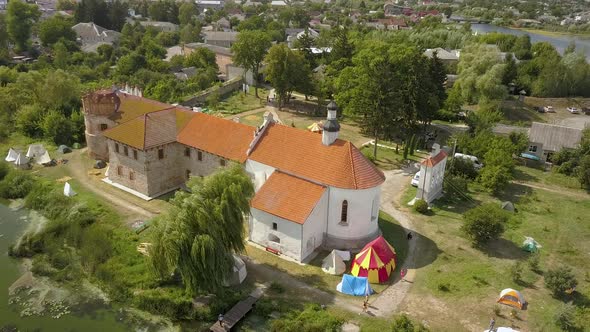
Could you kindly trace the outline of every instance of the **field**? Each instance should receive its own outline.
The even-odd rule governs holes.
[[[437,244],[433,246],[425,244],[419,247],[419,257],[436,256],[435,262],[418,270],[413,286],[401,307],[419,321],[425,320],[434,331],[482,330],[489,325],[490,318],[494,317],[497,326],[512,326],[521,331],[560,331],[555,324],[555,314],[568,300],[581,308],[589,306],[590,286],[590,244],[587,240],[590,235],[590,226],[588,218],[590,214],[590,196],[581,190],[560,186],[554,174],[518,167],[517,179],[527,184],[549,188],[539,189],[520,184],[511,184],[500,199],[493,198],[473,187],[471,195],[477,203],[490,201],[497,202],[508,200],[514,202],[518,211],[513,216],[502,238],[492,242],[482,250],[472,248],[459,229],[462,224],[462,213],[476,205],[462,202],[438,202],[429,217],[413,212],[416,230]],[[579,283],[575,294],[564,299],[555,299],[544,285],[543,272],[562,266],[572,267]],[[529,303],[527,310],[517,312],[517,317],[510,317],[511,308],[497,305],[495,301],[500,291],[505,288],[519,289]],[[540,271],[535,271],[528,263],[531,254],[519,249],[526,235],[532,237],[542,245],[540,253]],[[511,270],[518,261],[523,269],[521,281],[513,281]],[[587,330],[590,313],[579,308],[580,321]],[[402,201],[407,202],[416,192],[412,187],[406,192]]]

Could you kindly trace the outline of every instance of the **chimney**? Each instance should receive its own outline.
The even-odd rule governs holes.
[[[331,101],[327,107],[327,120],[324,122],[323,126],[322,139],[322,143],[327,146],[331,145],[338,137],[340,126],[337,120],[337,112],[338,108],[335,102]]]

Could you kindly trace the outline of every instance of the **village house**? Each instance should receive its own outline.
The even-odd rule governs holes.
[[[81,45],[82,51],[87,52],[96,52],[97,48],[102,45],[112,45],[117,42],[121,34],[116,31],[106,29],[91,22],[87,23],[79,23],[73,26],[72,28],[75,32],[77,36],[77,40]]]
[[[529,133],[529,142],[528,153],[536,156],[542,161],[551,162],[551,158],[553,154],[565,148],[576,148],[580,143],[582,136],[582,130],[578,128],[567,127],[563,126],[543,123],[533,122],[532,126]]]
[[[204,43],[221,47],[230,48],[236,40],[238,32],[232,31],[205,31],[203,33]]]
[[[386,178],[352,143],[338,138],[340,127],[337,118],[337,106],[332,101],[328,106],[328,115],[320,133],[305,131],[276,123],[270,113],[266,115],[261,126],[255,127],[151,100],[118,90],[102,90],[84,95],[83,102],[88,149],[91,156],[110,161],[105,182],[145,199],[150,199],[179,188],[192,176],[207,176],[219,168],[234,163],[241,164],[252,179],[256,192],[251,202],[248,239],[264,247],[299,261],[305,261],[318,248],[359,249],[379,234],[378,219],[381,185]]]
[[[205,48],[211,51],[215,54],[216,63],[222,76],[227,79],[228,71],[228,66],[233,63],[231,49],[229,48],[203,43],[189,43],[182,46],[184,55],[189,55],[195,50],[199,48]]]
[[[179,30],[179,25],[173,23],[160,21],[140,21],[140,24],[144,27],[151,27],[157,30],[157,31],[168,32],[174,32]]]

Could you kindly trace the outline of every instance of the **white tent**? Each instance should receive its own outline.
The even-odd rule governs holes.
[[[26,155],[26,157],[30,158],[34,158],[42,156],[46,151],[42,144],[33,144],[29,146],[28,151]]]
[[[334,249],[322,262],[322,270],[326,273],[334,275],[339,275],[344,273],[346,269],[346,266],[341,256]]]
[[[15,165],[19,168],[24,169],[29,167],[29,161],[27,157],[26,157],[21,153],[19,153],[15,161]]]
[[[350,251],[337,250],[333,250],[345,261],[349,261],[351,258],[351,256]]]
[[[5,161],[10,162],[15,162],[18,157],[19,153],[13,149],[11,148],[10,148],[7,155],[5,159]]]
[[[70,197],[75,196],[77,193],[74,191],[69,183],[70,182],[65,182],[64,189],[64,195]]]
[[[46,164],[51,162],[51,158],[46,150],[42,155],[36,158],[37,165],[38,164]]]
[[[233,255],[234,261],[234,265],[232,271],[232,275],[222,282],[226,286],[235,286],[241,284],[245,279],[247,275],[246,265],[242,259],[238,255]]]

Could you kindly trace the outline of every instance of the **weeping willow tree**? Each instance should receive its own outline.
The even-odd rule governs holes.
[[[152,266],[160,278],[166,279],[175,273],[180,274],[187,291],[193,294],[203,291],[217,291],[221,289],[223,282],[230,274],[234,263],[232,253],[244,251],[244,215],[249,214],[249,202],[254,192],[253,186],[249,177],[238,164],[222,170],[204,179],[194,178],[189,182],[190,194],[179,192],[172,201],[173,207],[155,222],[150,253]]]

